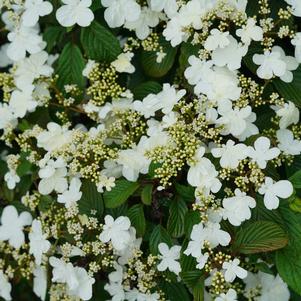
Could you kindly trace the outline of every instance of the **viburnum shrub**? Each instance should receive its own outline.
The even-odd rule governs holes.
[[[55,301],[104,300],[123,301],[301,301],[301,128],[298,108],[301,102],[301,0],[159,0],[1,0],[0,88],[1,92],[0,111],[0,299],[19,301],[40,300]]]

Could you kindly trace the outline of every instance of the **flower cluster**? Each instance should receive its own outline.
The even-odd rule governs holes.
[[[33,0],[0,0],[1,15],[0,82],[0,152],[0,298],[17,301],[21,295],[28,299],[37,297],[42,300],[184,301],[188,300],[225,301],[288,301],[301,296],[301,243],[301,171],[300,79],[301,75],[301,6],[298,0],[110,0],[69,0],[55,1]]]

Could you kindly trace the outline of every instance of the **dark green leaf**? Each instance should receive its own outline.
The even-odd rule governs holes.
[[[143,187],[141,194],[141,197],[143,204],[147,205],[151,205],[152,201],[152,197],[153,185],[151,184],[147,184],[147,185]]]
[[[146,223],[143,207],[143,205],[142,204],[138,204],[133,206],[128,210],[127,214],[129,218],[131,221],[131,225],[136,229],[138,236],[142,236],[145,233]]]
[[[143,51],[141,55],[141,63],[144,71],[146,75],[156,78],[162,77],[168,73],[168,72],[172,67],[174,63],[177,51],[177,48],[172,47],[169,42],[167,42],[163,37],[161,40],[160,38],[160,43],[163,48],[164,53],[166,53],[166,56],[162,59],[161,63],[157,63],[157,52],[155,51]]]
[[[300,97],[301,93],[301,65],[297,70],[293,72],[294,76],[293,82],[289,83],[283,82],[282,80],[278,79],[274,80],[273,83],[277,90],[280,94],[285,100],[289,100],[293,102],[299,107],[301,107],[301,101]]]
[[[43,36],[43,40],[47,43],[46,50],[47,52],[51,52],[52,49],[62,40],[64,33],[64,28],[60,26],[51,26],[46,28],[44,33]]]
[[[59,76],[58,85],[61,89],[67,84],[77,84],[81,88],[83,88],[85,83],[82,73],[85,64],[83,57],[79,48],[75,45],[69,42],[70,43],[66,44],[59,58],[57,72]]]
[[[194,188],[190,186],[183,185],[181,184],[175,183],[175,187],[176,191],[182,198],[185,202],[189,202],[190,203],[194,202],[195,198],[195,188]]]
[[[173,236],[171,237],[179,237],[183,235],[184,231],[185,215],[188,210],[185,202],[180,198],[175,198],[177,199],[173,200],[170,206],[168,222],[167,223],[167,228],[168,232]]]
[[[200,223],[201,220],[199,212],[195,211],[188,211],[189,212],[186,212],[185,217],[184,228],[187,239],[188,237],[189,239],[193,226],[196,224]]]
[[[161,225],[157,225],[153,230],[151,235],[150,238],[149,245],[150,243],[150,249],[151,253],[155,255],[158,254],[158,245],[162,242],[163,242],[170,246],[172,245],[172,242],[171,238],[165,228],[164,229]]]
[[[113,187],[111,191],[107,191],[104,193],[104,197],[105,205],[107,208],[115,208],[121,205],[138,189],[139,185],[137,182],[132,182],[122,179],[121,180],[117,180],[116,183],[115,187]]]
[[[172,283],[174,282],[168,283],[170,282],[165,282],[163,287],[164,291],[167,295],[168,296],[168,300],[173,301],[180,301],[178,300],[185,301],[190,301],[191,299],[187,291],[183,285],[179,283]]]
[[[299,188],[297,189],[301,188],[301,170],[299,170],[299,171],[293,174],[289,179],[289,181],[293,184],[294,188]]]
[[[107,29],[95,21],[89,26],[81,29],[81,43],[84,49],[87,56],[92,59],[99,61],[103,61],[110,62],[116,59],[121,52],[121,48],[118,39]]]
[[[282,248],[286,246],[288,242],[288,237],[285,231],[280,226],[273,222],[267,221],[258,221],[256,222],[250,223],[242,227],[238,232],[234,243],[233,248],[239,252],[245,254],[249,254],[263,252],[273,251]]]
[[[95,183],[90,182],[85,180],[82,184],[81,190],[82,192],[82,196],[79,202],[78,203],[80,213],[83,214],[91,215],[92,212],[95,211],[97,212],[97,217],[101,217],[103,214],[104,208],[102,195],[97,190]]]
[[[132,90],[133,93],[136,100],[137,99],[142,100],[143,98],[152,93],[152,94],[156,94],[160,92],[162,90],[162,86],[157,82],[153,81],[148,81],[139,85]]]

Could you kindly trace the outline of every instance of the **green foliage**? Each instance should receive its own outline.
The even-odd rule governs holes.
[[[89,216],[95,214],[91,214],[95,211],[96,211],[96,215],[98,218],[102,216],[103,215],[104,207],[102,194],[98,192],[96,187],[94,183],[85,180],[82,184],[81,190],[82,192],[82,196],[78,203],[80,213],[85,214]]]
[[[185,202],[180,198],[176,198],[175,200],[171,201],[171,203],[169,209],[169,216],[167,224],[167,229],[171,236],[174,237],[181,237],[184,233],[185,214],[188,210]]]
[[[143,236],[143,235],[145,232],[146,227],[146,223],[143,206],[142,204],[136,204],[129,209],[127,213],[128,216],[131,221],[131,225],[136,229],[138,237],[139,236]]]
[[[137,182],[131,182],[121,179],[123,180],[117,180],[116,183],[115,187],[113,187],[111,191],[106,191],[104,194],[104,198],[105,206],[108,208],[115,208],[121,205],[138,189],[139,185]]]
[[[147,205],[151,205],[152,199],[153,186],[152,184],[148,184],[144,186],[141,193],[141,199],[143,203],[143,204]]]
[[[118,39],[106,28],[95,21],[93,21],[91,25],[88,27],[81,29],[81,35],[80,37],[82,45],[88,58],[102,62],[110,62],[116,59],[121,52],[121,50]]]
[[[84,88],[85,81],[82,74],[85,64],[82,54],[78,46],[69,42],[65,46],[59,58],[58,62],[57,73],[59,77],[58,85],[61,90],[66,84],[77,84],[80,88]]]
[[[44,33],[43,36],[44,41],[47,43],[46,50],[48,52],[52,51],[55,46],[61,42],[63,37],[65,33],[65,29],[60,26],[51,26],[47,28],[46,28]]]
[[[155,94],[159,93],[162,89],[162,87],[158,82],[152,81],[146,81],[148,82],[144,82],[134,88],[132,92],[133,92],[135,99],[139,99],[141,100],[148,95],[152,93]]]
[[[172,67],[175,61],[177,50],[177,48],[172,47],[169,43],[162,38],[160,41],[160,44],[163,48],[163,52],[167,54],[166,55],[163,59],[161,63],[157,63],[157,53],[156,51],[142,52],[141,57],[141,61],[142,67],[146,75],[150,76],[151,77],[158,78],[162,77],[167,74]]]
[[[301,94],[301,67],[299,66],[297,70],[293,72],[294,76],[293,82],[289,83],[284,82],[279,79],[274,80],[273,83],[277,90],[284,99],[292,101],[299,107],[301,107],[300,92]]]
[[[253,222],[242,227],[238,232],[233,245],[233,249],[241,253],[246,254],[250,254],[264,252],[273,251],[282,248],[286,246],[288,242],[288,238],[286,233],[280,226],[273,222],[269,221],[256,221],[258,222]]]
[[[287,284],[296,292],[301,295],[301,237],[301,214],[292,212],[289,208],[285,207],[281,207],[281,213],[285,221],[288,230],[289,240],[288,246],[278,251],[277,251],[275,259],[277,269],[280,275]]]
[[[162,242],[163,242],[170,246],[172,245],[172,241],[170,236],[164,227],[160,225],[157,225],[153,230],[150,237],[149,244],[151,253],[156,255],[157,253],[158,255],[158,245]]]

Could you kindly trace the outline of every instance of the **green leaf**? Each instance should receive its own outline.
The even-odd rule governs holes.
[[[167,74],[174,64],[177,51],[177,48],[172,47],[169,42],[168,42],[163,38],[160,39],[160,44],[163,48],[164,53],[166,53],[166,56],[162,59],[161,63],[157,63],[156,58],[157,60],[157,52],[155,51],[143,51],[141,55],[141,61],[142,67],[146,75],[156,78],[162,77]]]
[[[301,66],[299,66],[298,69],[293,72],[294,78],[292,82],[290,83],[283,82],[282,80],[278,79],[274,80],[273,83],[275,87],[279,93],[285,100],[289,100],[293,102],[299,107],[301,107],[301,101],[300,97],[301,91]]]
[[[39,201],[38,207],[40,211],[45,212],[49,210],[54,203],[55,205],[55,201],[52,198],[51,196],[47,195],[43,196],[41,196],[40,199],[40,203]]]
[[[150,250],[152,254],[157,255],[158,253],[158,245],[162,242],[163,242],[170,246],[172,245],[172,241],[171,238],[165,228],[164,229],[161,225],[157,225],[153,230],[150,236],[149,242],[150,246]]]
[[[198,45],[192,45],[191,42],[186,42],[181,44],[180,54],[179,59],[179,63],[181,72],[184,72],[187,67],[189,66],[189,62],[188,61],[189,57],[193,55],[198,56],[198,52],[200,48],[200,46]]]
[[[51,26],[46,28],[44,33],[43,36],[43,40],[47,43],[46,50],[47,52],[51,52],[52,49],[59,43],[60,43],[64,35],[65,31],[63,27],[59,26]]]
[[[127,215],[131,221],[131,225],[136,229],[138,236],[142,236],[145,233],[146,223],[143,207],[143,205],[142,204],[138,204],[133,206],[128,210]]]
[[[185,231],[186,237],[189,238],[193,227],[196,224],[200,223],[201,219],[200,215],[198,211],[188,211],[185,215],[184,229]]]
[[[290,209],[294,210],[293,211],[301,213],[301,199],[299,197],[295,196],[294,197],[292,201],[290,201],[289,205]]]
[[[81,88],[83,88],[85,84],[85,81],[83,77],[82,72],[84,68],[85,63],[83,57],[79,48],[75,45],[69,42],[70,43],[66,44],[59,58],[57,72],[59,76],[58,85],[61,89],[67,84],[77,84]]]
[[[189,271],[181,272],[180,274],[181,278],[187,287],[191,289],[193,293],[194,299],[192,300],[197,301],[203,301],[204,299],[204,277],[202,271],[198,270],[192,270],[194,271]]]
[[[143,204],[147,205],[151,205],[152,201],[152,197],[153,185],[151,184],[147,184],[147,185],[143,187],[141,194],[141,197]]]
[[[175,198],[177,199],[173,200],[170,206],[169,212],[169,216],[167,224],[167,228],[168,232],[173,236],[171,237],[179,237],[183,235],[184,231],[185,215],[188,210],[185,202],[180,198]]]
[[[135,87],[132,91],[134,95],[135,99],[139,99],[141,100],[145,97],[150,94],[155,94],[159,93],[162,89],[162,86],[157,82],[153,81],[147,81]]]
[[[282,248],[286,246],[288,242],[288,237],[285,231],[280,226],[273,222],[267,221],[256,221],[248,224],[242,227],[238,232],[234,243],[233,248],[239,252],[245,254],[250,254],[264,252],[273,251]]]
[[[298,171],[292,175],[289,179],[289,181],[293,184],[294,188],[298,188],[297,189],[301,188],[301,170]]]
[[[180,301],[178,300],[185,301],[189,301],[191,300],[190,296],[185,288],[181,283],[165,282],[163,286],[163,289],[166,294],[167,294],[168,298],[168,300],[173,301]]]
[[[99,61],[103,61],[110,62],[116,59],[121,52],[122,51],[118,40],[109,30],[94,20],[89,27],[85,27],[81,29],[81,37],[80,35],[81,43],[87,56],[91,59]]]
[[[82,214],[91,215],[91,212],[96,211],[97,213],[97,217],[101,217],[103,214],[104,208],[102,195],[97,190],[95,183],[89,182],[91,181],[84,180],[82,183],[81,192],[82,190],[82,196],[78,203],[79,208],[79,212]]]
[[[138,189],[139,185],[140,184],[136,182],[132,182],[122,179],[121,180],[117,180],[116,183],[115,187],[113,187],[111,191],[107,191],[104,193],[104,197],[105,205],[107,208],[115,208],[121,205]]]
[[[195,188],[191,187],[193,186],[188,186],[176,183],[175,182],[175,187],[176,191],[182,198],[185,202],[187,202],[191,203],[195,201]]]

